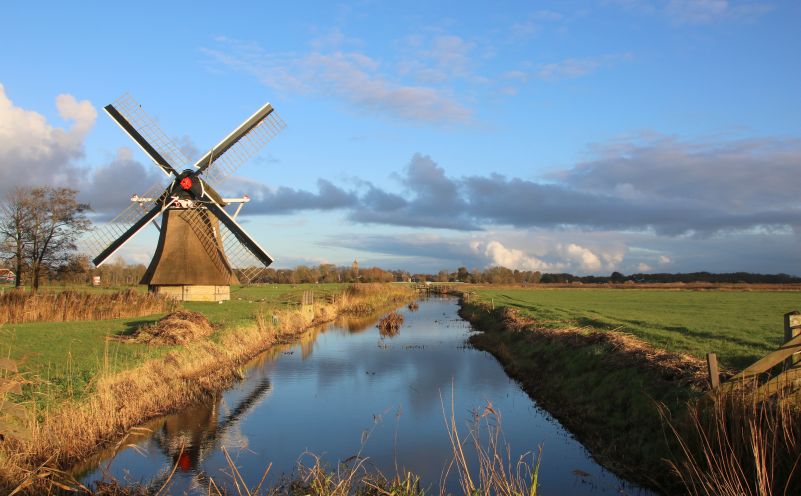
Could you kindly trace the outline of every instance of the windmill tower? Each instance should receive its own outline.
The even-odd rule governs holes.
[[[209,179],[218,183],[229,177],[286,126],[267,103],[190,167],[181,169],[191,163],[180,150],[128,94],[104,109],[170,179],[168,184],[157,183],[143,196],[133,195],[131,205],[102,229],[95,231],[92,241],[98,254],[93,261],[98,267],[152,221],[160,233],[154,256],[141,282],[154,292],[166,294],[182,300],[203,301],[220,301],[230,299],[230,284],[251,282],[273,261],[272,257],[238,225],[235,219],[248,198],[222,198],[209,184]],[[232,204],[239,204],[231,214],[223,208]]]

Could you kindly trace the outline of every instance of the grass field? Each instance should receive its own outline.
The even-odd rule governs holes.
[[[18,360],[24,378],[31,382],[23,388],[22,401],[35,400],[40,407],[54,404],[68,398],[81,398],[100,373],[112,373],[133,367],[149,359],[164,355],[174,347],[167,346],[151,347],[143,344],[125,343],[106,338],[131,332],[140,326],[156,321],[163,313],[144,317],[108,320],[67,322],[39,322],[20,324],[6,324],[0,327],[0,356]],[[232,287],[231,300],[223,303],[203,302],[184,302],[185,308],[203,313],[219,328],[217,335],[232,327],[253,324],[256,310],[290,306],[299,303],[303,291],[312,290],[318,299],[345,288],[345,284],[299,284]],[[92,291],[106,291],[106,288],[93,288]],[[48,287],[43,289],[49,291],[57,289]]]
[[[481,300],[493,301],[495,306],[513,307],[553,327],[569,325],[588,326],[604,329],[620,328],[657,346],[673,351],[684,352],[703,358],[707,352],[715,352],[723,365],[739,370],[778,347],[783,341],[783,314],[801,308],[801,292],[756,290],[746,291],[692,291],[616,289],[595,288],[589,289],[572,289],[475,288]]]

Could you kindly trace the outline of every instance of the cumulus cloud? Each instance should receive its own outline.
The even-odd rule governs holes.
[[[540,271],[553,269],[556,265],[547,263],[533,256],[529,256],[523,250],[512,248],[508,248],[499,241],[492,240],[486,243],[475,241],[470,244],[471,248],[475,253],[483,255],[488,261],[487,265],[501,266],[512,269]]]
[[[258,44],[220,37],[216,48],[206,48],[202,50],[215,64],[236,69],[251,74],[264,84],[278,91],[318,95],[342,99],[360,109],[418,122],[433,123],[465,123],[471,120],[472,111],[446,91],[435,86],[418,84],[406,84],[384,71],[380,62],[361,52],[352,50],[331,49],[319,44],[307,53],[270,53],[262,49]],[[460,40],[445,37],[438,41],[438,46],[430,52],[430,57],[437,61],[439,71],[465,64],[458,52]]]
[[[337,236],[326,241],[325,246],[348,247],[413,260],[416,267],[427,266],[433,271],[446,267],[455,268],[459,266],[482,269],[497,266],[513,269],[546,272],[569,272],[581,274],[610,272],[618,269],[618,262],[622,261],[626,251],[625,244],[616,239],[612,241],[578,232],[562,233],[545,232],[496,231],[473,235],[445,235],[425,233],[411,233],[400,236],[379,235],[357,236]],[[565,240],[575,240],[566,244]]]
[[[355,222],[456,229],[461,230],[474,230],[479,228],[466,214],[467,204],[460,191],[460,184],[447,176],[442,168],[427,155],[415,154],[400,177],[404,196],[383,191],[369,183],[367,192],[362,198],[360,205],[349,214],[349,218]]]
[[[167,180],[164,174],[152,164],[144,164],[134,159],[132,149],[124,147],[118,150],[114,158],[109,162],[93,170],[83,177],[79,185],[80,189],[79,198],[83,201],[89,203],[96,214],[103,218],[107,218],[115,215],[130,205],[130,197],[135,194],[142,195],[148,194],[148,190],[156,185],[166,184]]]
[[[0,83],[0,149],[3,153],[0,157],[0,192],[4,193],[15,186],[50,185],[77,187],[85,172],[77,162],[84,156],[83,140],[94,124],[97,114],[91,103],[85,100],[79,101],[72,95],[63,94],[56,97],[55,105],[60,117],[70,123],[69,127],[63,128],[48,123],[45,117],[39,113],[16,106],[6,94],[4,86]]]
[[[562,251],[567,259],[572,261],[576,265],[583,271],[590,272],[594,272],[600,270],[602,266],[600,258],[593,252],[587,248],[576,244],[571,243],[564,247],[560,246],[558,247],[560,251]]]

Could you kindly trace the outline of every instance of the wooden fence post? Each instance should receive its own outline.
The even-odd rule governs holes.
[[[797,311],[794,311],[784,314],[784,341],[785,343],[791,339],[801,334],[801,313]],[[794,355],[785,360],[785,368],[788,368],[801,361],[801,357]]]
[[[709,378],[710,385],[712,390],[715,391],[719,389],[720,385],[720,376],[718,366],[717,358],[715,353],[707,353],[706,357],[707,361],[707,366]]]

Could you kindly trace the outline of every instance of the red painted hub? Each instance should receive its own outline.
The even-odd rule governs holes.
[[[193,180],[189,177],[185,177],[180,181],[180,185],[183,190],[190,190],[193,184]]]

